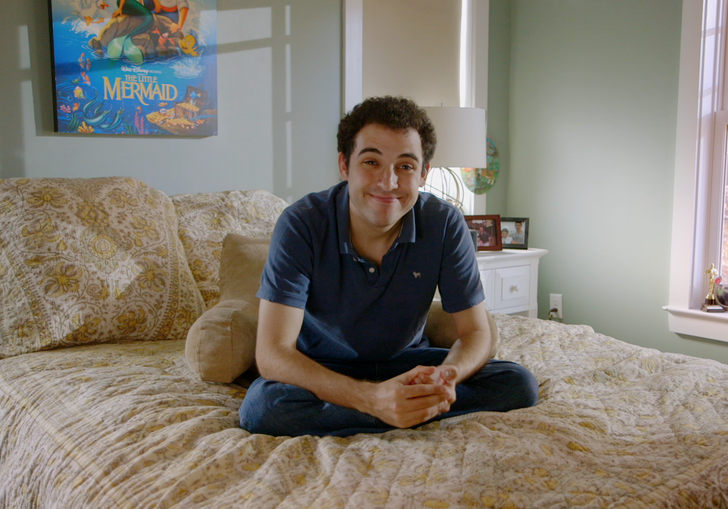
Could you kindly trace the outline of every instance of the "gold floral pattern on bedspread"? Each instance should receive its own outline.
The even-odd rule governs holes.
[[[232,232],[251,237],[270,237],[278,217],[287,205],[284,200],[264,190],[235,190],[230,191],[176,195],[171,197],[176,209],[179,221],[179,236],[183,244],[190,268],[208,309],[214,306],[219,300],[219,279],[220,261],[223,240],[227,234]]]
[[[728,365],[640,348],[594,333],[590,328],[495,314],[501,336],[498,357],[523,363],[536,374],[542,387],[538,406],[507,413],[478,413],[407,430],[344,438],[279,438],[250,434],[238,427],[237,411],[245,392],[242,386],[201,383],[185,364],[183,341],[107,344],[36,353],[0,361],[0,507],[114,507],[381,508],[535,508],[552,507],[709,508],[726,506],[728,489]]]
[[[176,235],[177,223],[174,207],[167,196],[136,179],[123,176],[91,179],[7,179],[0,182],[0,358],[54,347],[127,339],[181,339],[205,308],[187,265],[184,250]]]

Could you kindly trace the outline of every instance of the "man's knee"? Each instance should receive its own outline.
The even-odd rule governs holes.
[[[308,391],[299,387],[258,378],[251,385],[247,392],[239,411],[240,427],[252,433],[273,435],[275,436],[296,434],[296,423],[305,412],[302,407],[310,407],[317,399]]]
[[[531,371],[519,364],[506,361],[490,361],[475,377],[479,379],[478,384],[485,387],[497,388],[503,409],[507,410],[530,407],[537,404],[539,393],[539,386],[538,381]]]
[[[539,385],[538,381],[531,371],[524,367],[516,363],[512,374],[514,387],[518,387],[521,389],[514,392],[520,395],[520,401],[514,401],[518,406],[519,408],[523,408],[535,406],[537,404],[539,395]]]

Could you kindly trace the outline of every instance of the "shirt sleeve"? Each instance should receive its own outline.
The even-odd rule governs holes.
[[[454,313],[468,309],[484,301],[485,297],[478,268],[476,254],[468,227],[462,214],[458,212],[450,215],[446,228],[444,239],[443,257],[438,285],[444,310],[449,313]]]
[[[309,229],[301,218],[295,211],[289,208],[284,211],[276,224],[272,237],[268,257],[261,278],[261,285],[256,297],[269,301],[303,309],[306,305],[313,266],[313,247]]]

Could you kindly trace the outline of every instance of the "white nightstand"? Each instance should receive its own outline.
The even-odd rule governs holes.
[[[507,314],[520,313],[526,313],[530,317],[537,317],[538,307],[537,301],[538,273],[539,259],[549,252],[544,249],[529,248],[524,250],[505,249],[501,251],[478,251],[477,257],[480,274],[486,297],[486,307],[490,312]]]

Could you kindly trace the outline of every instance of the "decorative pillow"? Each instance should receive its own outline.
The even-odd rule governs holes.
[[[204,310],[204,303],[187,264],[184,251],[178,237],[175,209],[166,195],[133,178],[112,177],[88,179],[8,179],[0,182],[0,358],[56,347],[124,339],[151,340],[184,338],[188,329]]]
[[[190,366],[204,381],[225,383],[229,383],[249,369],[254,362],[259,300],[255,295],[258,290],[262,273],[269,249],[270,238],[253,238],[231,233],[224,238],[220,263],[220,300],[216,305],[205,312],[194,324],[187,335],[186,350],[186,357]]]
[[[433,301],[429,312],[425,329],[425,335],[429,340],[432,346],[443,348],[451,348],[458,336],[454,320],[451,315],[445,312],[440,301]],[[486,311],[491,334],[492,342],[491,357],[495,356],[497,352],[498,340],[498,332],[496,323],[488,311]]]
[[[270,237],[278,217],[287,205],[285,201],[264,190],[229,191],[178,195],[170,197],[176,208],[179,224],[179,235],[185,250],[189,265],[208,310],[219,301],[219,278],[220,256],[223,240],[227,234],[232,232],[251,237]]]

